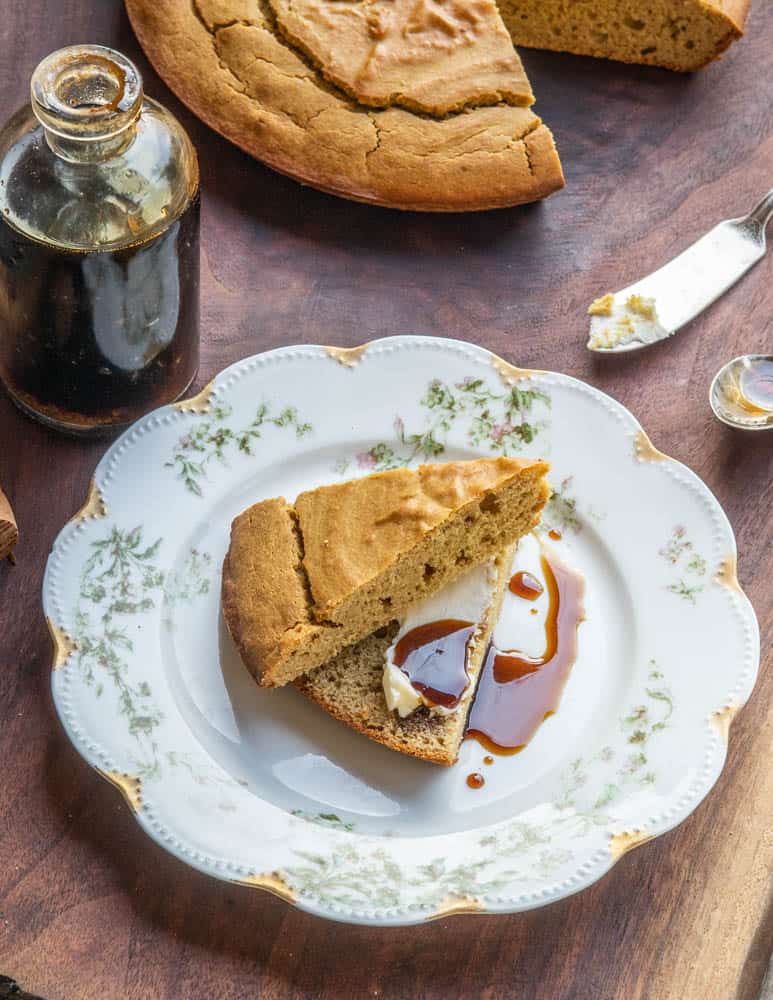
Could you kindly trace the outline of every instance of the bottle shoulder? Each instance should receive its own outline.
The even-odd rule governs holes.
[[[198,192],[199,176],[196,152],[185,130],[171,113],[150,98],[144,98],[140,116],[132,127],[133,133],[120,152],[97,161],[75,162],[56,154],[48,143],[44,130],[28,105],[15,114],[0,132],[0,211],[7,222],[35,240],[73,249],[115,249],[152,238],[180,217]]]

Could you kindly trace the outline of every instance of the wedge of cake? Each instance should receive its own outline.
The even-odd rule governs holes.
[[[525,748],[544,721],[557,712],[565,685],[577,657],[579,628],[585,619],[585,583],[582,575],[533,532],[502,554],[462,576],[438,593],[412,607],[398,622],[340,653],[332,661],[293,683],[304,695],[346,726],[393,750],[446,767],[456,762],[463,739],[473,738],[491,753],[512,754]]]
[[[698,70],[717,58],[736,40],[742,36],[751,0],[600,0],[592,3],[562,0],[497,0],[500,12],[515,44],[542,49],[552,49],[631,63],[655,65],[676,71],[688,72]]]
[[[335,718],[373,740],[399,752],[442,765],[455,763],[464,734],[469,710],[509,576],[513,552],[511,548],[467,572],[443,590],[411,607],[400,624],[394,623],[338,654],[332,661],[293,682],[300,691]]]
[[[499,457],[394,470],[302,493],[291,507],[283,497],[262,501],[247,510],[233,522],[230,546],[223,567],[222,601],[225,620],[248,669],[262,686],[280,686],[325,663],[343,649],[403,616],[410,606],[436,592],[473,567],[496,555],[536,525],[551,491],[544,477],[549,467],[543,461]]]

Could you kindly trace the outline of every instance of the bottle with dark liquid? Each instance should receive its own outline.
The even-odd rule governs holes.
[[[45,423],[73,433],[88,434],[125,426],[152,408],[173,401],[184,393],[197,374],[199,347],[199,177],[196,153],[184,129],[168,111],[144,95],[138,69],[117,51],[98,46],[72,46],[49,55],[35,70],[31,84],[31,105],[18,112],[0,133],[0,381],[19,407]]]

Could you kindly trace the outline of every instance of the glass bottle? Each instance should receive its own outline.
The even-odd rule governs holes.
[[[165,108],[143,95],[142,80],[135,66],[119,52],[101,46],[83,45],[58,50],[39,63],[31,80],[31,104],[14,115],[0,133],[0,380],[14,401],[29,414],[59,429],[84,435],[124,426],[154,407],[173,401],[185,392],[197,373],[199,346],[199,178],[196,153],[184,129]]]

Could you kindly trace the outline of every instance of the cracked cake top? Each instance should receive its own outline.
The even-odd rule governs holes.
[[[304,492],[290,505],[281,497],[257,502],[234,520],[223,570],[222,601],[225,621],[248,668],[263,686],[279,686],[331,659],[337,652],[386,625],[410,606],[509,545],[536,524],[551,491],[544,477],[549,467],[543,461],[500,457],[390,470]]]
[[[528,80],[493,0],[299,0],[270,0],[280,32],[295,46],[309,56],[322,75],[360,103],[379,107],[400,106],[439,117],[466,107],[500,103],[529,106],[534,99]]]
[[[156,69],[184,102],[213,128],[273,168],[320,189],[352,199],[406,209],[433,211],[465,211],[509,206],[543,198],[563,186],[562,172],[550,132],[530,109],[508,101],[531,101],[531,93],[512,45],[505,61],[510,67],[496,86],[462,81],[467,89],[464,110],[432,115],[402,106],[377,107],[358,99],[325,76],[312,58],[285,35],[267,1],[247,0],[126,0],[133,27]],[[457,53],[482,53],[473,27],[465,30],[468,41],[447,54],[434,33],[437,67]],[[416,95],[431,77],[432,60],[417,60],[413,77]],[[501,39],[489,23],[482,28],[492,69]],[[381,56],[397,72],[389,45]],[[447,88],[438,107],[455,102]],[[492,0],[480,0],[480,18]],[[429,0],[426,16],[441,5]],[[340,0],[342,6],[357,7],[351,0]]]

